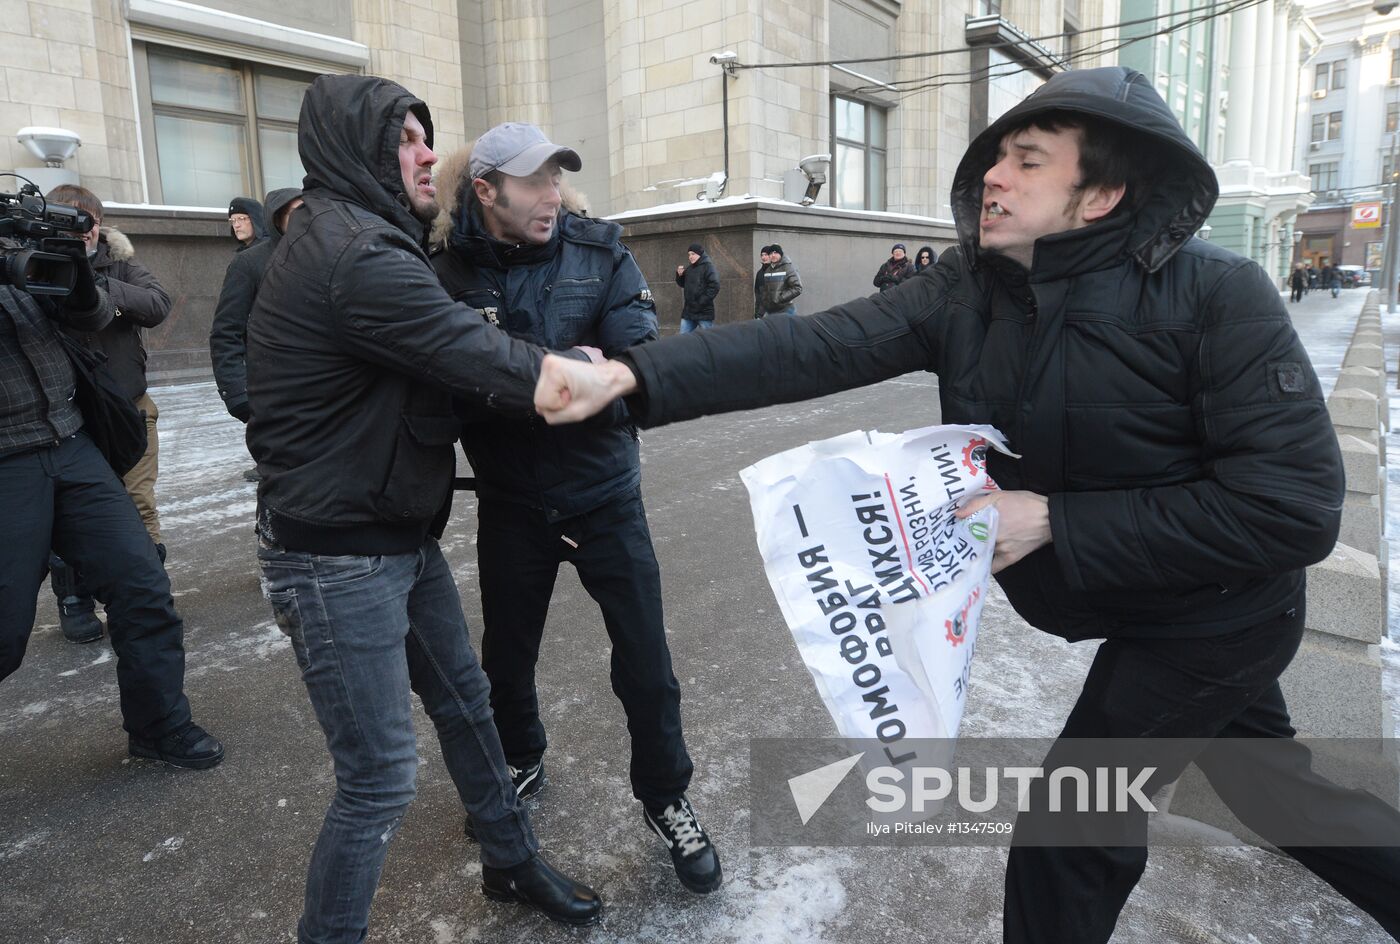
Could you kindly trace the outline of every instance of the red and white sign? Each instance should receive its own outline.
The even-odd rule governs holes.
[[[1354,204],[1352,211],[1352,228],[1379,228],[1381,224],[1381,210],[1382,204],[1378,202]]]

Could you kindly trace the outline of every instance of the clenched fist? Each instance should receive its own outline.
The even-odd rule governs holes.
[[[616,361],[593,364],[549,354],[544,357],[534,399],[537,412],[551,425],[577,422],[596,414],[618,397],[634,393],[637,388],[636,378],[626,364]]]

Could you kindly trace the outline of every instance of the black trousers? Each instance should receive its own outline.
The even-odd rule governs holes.
[[[649,806],[662,807],[676,800],[688,787],[693,768],[684,743],[680,713],[680,693],[665,637],[659,571],[640,493],[637,489],[585,514],[552,524],[540,510],[505,501],[483,499],[479,505],[478,553],[483,617],[482,666],[491,682],[491,702],[505,755],[511,766],[524,767],[540,759],[547,745],[535,684],[535,670],[551,596],[561,562],[573,564],[586,591],[599,606],[611,645],[611,684],[625,711],[632,744],[630,775],[634,796]],[[602,640],[572,633],[571,646],[580,650],[598,646]]]
[[[79,571],[87,588],[106,605],[111,642],[116,655],[121,708],[126,731],[144,737],[158,737],[186,725],[191,712],[183,690],[184,669],[183,624],[174,607],[169,581],[152,541],[130,496],[91,440],[82,432],[55,445],[0,459],[0,521],[5,522],[0,548],[0,680],[12,674],[21,664],[33,626],[37,592],[43,580],[51,548]]]
[[[1277,738],[1292,746],[1268,753],[1269,763],[1241,772],[1224,749],[1214,750],[1206,740],[1199,753],[1176,757],[1149,782],[1147,793],[1173,781],[1193,760],[1240,821],[1269,840],[1269,824],[1305,814],[1326,835],[1400,835],[1400,813],[1369,794],[1342,788],[1311,771],[1311,753],[1296,741],[1277,679],[1296,653],[1305,625],[1302,605],[1275,618],[1222,636],[1199,639],[1111,639],[1101,644],[1079,698],[1044,766],[1052,768],[1067,738]],[[1103,847],[1039,847],[1014,844],[1018,839],[1033,838],[1043,823],[1046,797],[1042,779],[1031,789],[1031,811],[1018,816],[1005,882],[1004,941],[1090,944],[1109,941],[1123,905],[1146,868],[1146,845]],[[1400,847],[1286,847],[1285,851],[1374,918],[1394,937],[1400,938]],[[1146,812],[1130,813],[1133,829],[1145,837]]]
[[[1290,301],[1295,302],[1300,302],[1306,290],[1300,286],[1298,287],[1292,287],[1290,295]]]

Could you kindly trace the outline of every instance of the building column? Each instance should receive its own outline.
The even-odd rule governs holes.
[[[1249,7],[1232,14],[1230,22],[1230,69],[1228,81],[1228,100],[1224,160],[1229,161],[1246,161],[1250,159],[1249,146],[1253,109],[1255,77],[1255,36],[1258,7]]]
[[[1257,91],[1252,112],[1246,119],[1251,121],[1249,150],[1251,162],[1257,166],[1268,166],[1270,111],[1274,102],[1271,89],[1275,81],[1273,48],[1274,36],[1274,0],[1265,0],[1257,8],[1256,27],[1253,40],[1255,44],[1255,63],[1254,74],[1249,80],[1255,84]]]
[[[1288,18],[1287,3],[1281,0],[1275,3],[1272,19],[1273,35],[1271,46],[1273,58],[1273,67],[1268,87],[1269,91],[1267,150],[1267,166],[1272,173],[1279,173],[1285,170],[1288,162],[1283,145],[1283,128],[1287,123],[1290,107],[1287,97],[1287,83],[1289,71],[1289,59],[1287,42],[1288,30]]]
[[[1306,167],[1299,167],[1297,135],[1297,120],[1299,112],[1300,60],[1300,32],[1299,25],[1302,15],[1299,9],[1290,4],[1287,13],[1287,25],[1286,40],[1283,48],[1285,74],[1284,109],[1282,125],[1280,129],[1282,145],[1283,162],[1279,170],[1304,172]]]

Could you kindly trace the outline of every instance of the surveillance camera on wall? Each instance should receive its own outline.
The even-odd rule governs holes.
[[[66,129],[45,127],[27,127],[19,130],[16,135],[18,141],[26,147],[30,153],[50,167],[59,167],[74,154],[81,143],[80,135]]]
[[[736,52],[732,51],[724,51],[711,56],[710,62],[717,64],[724,64],[736,61],[738,57]]]
[[[1372,5],[1372,9],[1379,15],[1384,16],[1389,14],[1400,4],[1394,0],[1376,0]]]

